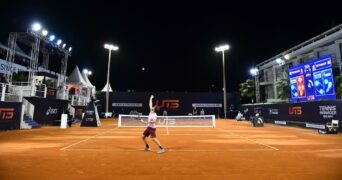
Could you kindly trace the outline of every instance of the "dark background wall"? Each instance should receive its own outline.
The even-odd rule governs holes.
[[[223,93],[209,92],[115,92],[110,94],[109,103],[109,111],[113,112],[113,109],[116,114],[128,114],[131,110],[135,110],[140,113],[147,114],[149,113],[149,100],[151,93],[155,96],[153,104],[159,103],[157,105],[161,107],[161,111],[158,114],[162,115],[162,111],[165,109],[168,113],[168,115],[188,115],[188,113],[192,113],[192,103],[203,104],[212,104],[221,105],[221,107],[196,107],[199,115],[201,109],[203,108],[206,114],[210,114],[222,117],[223,113]],[[234,105],[235,109],[240,106],[240,97],[238,93],[227,93],[227,112],[230,109],[230,105]],[[105,103],[106,93],[102,92],[100,98],[101,101],[100,106],[101,111],[104,112],[105,110]],[[118,105],[113,108],[112,103]],[[126,107],[122,104],[120,107],[120,103],[127,105]]]

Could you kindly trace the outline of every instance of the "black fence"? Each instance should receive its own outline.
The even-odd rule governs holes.
[[[255,115],[255,113],[260,112],[261,116],[263,116],[266,122],[268,122],[281,125],[298,126],[309,128],[320,129],[324,129],[327,122],[331,122],[332,118],[340,121],[342,121],[342,101],[338,100],[334,101],[317,101],[313,102],[293,103],[280,104],[248,105],[242,105],[240,110],[244,115],[246,119],[250,119],[250,117]]]
[[[66,100],[53,99],[34,97],[25,97],[30,103],[34,105],[34,109],[33,120],[34,120],[40,124],[44,125],[48,124],[52,124],[57,120],[61,120],[61,114],[66,111],[68,105],[68,101]]]
[[[20,124],[22,116],[21,112],[22,110],[22,103],[12,102],[0,102],[0,130],[5,130],[20,129]]]

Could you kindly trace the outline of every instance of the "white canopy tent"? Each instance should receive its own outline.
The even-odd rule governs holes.
[[[87,74],[83,72],[82,74],[83,78],[87,84],[87,86],[91,88],[92,95],[95,95],[96,91],[96,87],[92,84],[88,78],[88,75]]]
[[[89,82],[87,82],[82,75],[79,70],[78,66],[75,67],[75,68],[69,76],[67,80],[66,80],[68,92],[69,92],[69,100],[71,97],[71,104],[74,105],[86,105],[90,100],[91,93],[94,86]]]
[[[102,88],[101,92],[107,92],[108,82],[103,89]],[[109,83],[109,92],[113,92],[112,88],[111,87]]]

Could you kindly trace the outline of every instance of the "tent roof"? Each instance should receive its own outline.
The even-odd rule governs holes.
[[[70,84],[74,84],[86,86],[89,86],[87,82],[85,81],[80,72],[78,66],[75,67],[75,68],[69,76],[66,81],[66,82]]]
[[[102,88],[101,92],[107,92],[108,82],[103,89]],[[109,92],[113,92],[111,87],[109,83]]]
[[[88,76],[84,73],[82,73],[82,76],[85,81],[89,87],[96,87],[93,85],[92,84],[88,78]]]

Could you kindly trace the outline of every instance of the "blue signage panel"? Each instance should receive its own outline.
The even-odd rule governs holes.
[[[328,55],[297,66],[290,68],[289,69],[290,86],[291,92],[291,97],[293,102],[299,102],[312,101],[322,99],[336,99],[333,76],[332,67],[332,60],[331,55]]]

